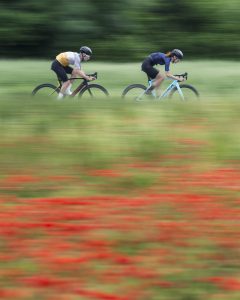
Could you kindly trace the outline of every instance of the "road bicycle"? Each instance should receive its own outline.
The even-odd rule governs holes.
[[[102,86],[98,84],[92,83],[83,78],[70,78],[76,80],[82,80],[82,81],[72,93],[72,94],[67,97],[74,97],[77,95],[84,98],[84,99],[91,98],[96,98],[109,96],[109,94],[107,90]],[[59,93],[61,88],[62,84],[61,80],[58,78],[59,85],[57,86],[54,85],[49,83],[45,83],[38,86],[31,92],[33,96],[37,95],[42,96],[49,97],[51,96],[56,98],[58,93]],[[98,73],[96,72],[93,74],[86,75],[91,76],[97,78]]]
[[[162,94],[158,96],[157,97],[156,92],[154,89],[149,96],[148,88],[152,85],[153,81],[149,77],[148,82],[148,87],[145,86],[141,84],[132,84],[126,87],[122,93],[122,98],[132,100],[140,101],[144,100],[149,99],[149,97],[156,100],[161,100],[165,98],[177,100],[185,100],[183,101],[195,100],[199,99],[199,93],[196,89],[196,88],[191,85],[187,84],[179,84],[180,80],[173,80],[168,87],[164,90]],[[186,81],[188,78],[188,74],[186,71],[184,74],[176,75],[175,76],[183,77]]]

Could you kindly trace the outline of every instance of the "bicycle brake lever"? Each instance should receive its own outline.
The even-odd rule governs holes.
[[[92,74],[88,74],[87,76],[95,77],[97,80],[97,74],[99,73],[96,72]]]

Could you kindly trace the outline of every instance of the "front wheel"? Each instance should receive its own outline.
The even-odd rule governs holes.
[[[127,86],[122,93],[122,95],[121,97],[126,100],[143,100],[144,96],[144,93],[147,88],[147,87],[141,84],[134,84]]]
[[[181,84],[179,85],[182,91],[184,98],[185,99],[182,99],[179,93],[177,88],[175,87],[171,92],[169,96],[169,98],[175,100],[179,100],[190,101],[199,100],[199,92],[193,86],[186,84]]]
[[[60,90],[59,87],[57,87],[51,84],[47,83],[37,86],[32,92],[33,97],[34,96],[36,95],[44,97],[56,97]]]
[[[79,92],[79,97],[80,97],[86,100],[87,99],[95,99],[104,98],[109,95],[108,91],[102,86],[97,84],[90,84],[86,86]]]

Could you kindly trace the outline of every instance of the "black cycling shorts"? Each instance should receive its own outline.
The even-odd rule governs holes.
[[[73,68],[69,66],[66,66],[66,67],[61,64],[58,60],[54,60],[51,66],[51,68],[56,74],[59,80],[62,80],[60,81],[65,82],[69,80],[67,74],[72,74]]]
[[[148,57],[143,61],[142,66],[142,71],[143,71],[147,74],[150,79],[155,79],[159,72],[159,70],[157,70],[157,69],[153,67],[153,65],[152,61],[150,57]]]

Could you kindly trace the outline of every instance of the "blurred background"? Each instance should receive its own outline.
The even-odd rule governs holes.
[[[239,113],[240,75],[240,0],[39,0],[0,0],[0,262],[0,300],[240,300],[240,250],[239,228],[240,203],[239,199],[240,165]],[[201,93],[200,101],[148,101],[144,103],[128,102],[120,98],[123,88],[132,83],[146,83],[146,76],[140,69],[142,58],[154,51],[167,51],[175,47],[183,50],[186,59],[170,69],[175,74],[189,72],[189,82]],[[51,62],[60,51],[77,51],[81,45],[89,45],[94,51],[93,59],[83,67],[87,73],[99,72],[97,83],[103,85],[111,95],[106,99],[65,98],[61,101],[41,96],[31,98],[31,91],[41,83],[56,83],[56,75],[50,70]]]
[[[240,26],[240,5],[239,0],[214,0],[210,1],[206,0],[193,1],[189,0],[120,0],[113,1],[109,0],[71,0],[67,1],[59,0],[43,0],[39,1],[27,0],[1,0],[0,19],[0,57],[48,58],[63,50],[77,50],[81,44],[88,44],[94,49],[95,59],[99,60],[126,61],[140,61],[148,52],[160,50],[164,52],[176,47],[182,49],[189,58],[216,58],[233,59],[240,58],[240,42],[239,38]]]

